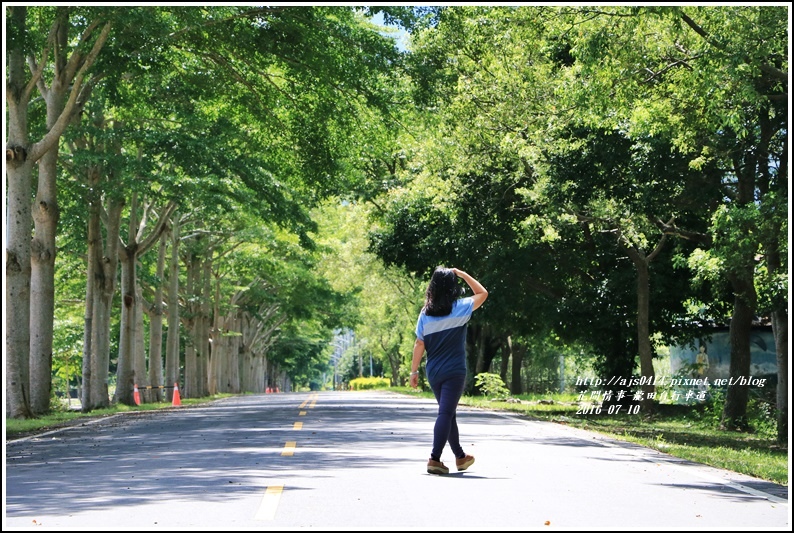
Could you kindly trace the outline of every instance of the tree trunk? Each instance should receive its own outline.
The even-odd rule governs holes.
[[[133,192],[128,225],[128,244],[121,249],[120,259],[122,263],[122,288],[123,302],[121,319],[117,378],[116,401],[128,405],[134,405],[134,388],[136,384],[145,389],[148,385],[145,358],[145,343],[143,337],[143,301],[137,277],[137,260],[157,243],[176,204],[170,203],[164,208],[148,237],[143,238],[147,225],[150,206],[144,205],[140,219],[137,193]]]
[[[209,330],[209,334],[210,338],[209,342],[210,348],[207,377],[208,389],[208,394],[213,395],[219,392],[226,392],[224,385],[225,380],[224,375],[224,367],[226,356],[225,338],[222,337],[223,325],[224,320],[217,314],[215,314],[214,322]],[[217,301],[216,303],[216,312],[217,310]]]
[[[106,23],[87,55],[75,50],[72,60],[65,61],[67,8],[59,8],[44,49],[37,60],[29,49],[26,6],[12,6],[7,9],[8,33],[7,103],[8,133],[6,151],[7,170],[6,275],[7,329],[6,352],[7,416],[18,418],[32,416],[31,400],[36,412],[48,411],[52,361],[52,325],[54,302],[55,229],[57,225],[58,211],[55,196],[55,181],[58,143],[75,110],[84,104],[92,84],[83,85],[83,79],[109,35],[110,25]],[[39,86],[47,104],[46,134],[34,145],[29,145],[28,110],[32,89]],[[37,199],[34,269],[31,264],[31,187],[32,165],[51,152],[40,168]],[[54,73],[55,77],[49,95],[42,76],[45,71]],[[90,23],[80,41],[86,43],[97,26]],[[25,54],[30,52],[31,78],[26,80]],[[50,49],[54,50],[55,64],[50,65]],[[31,379],[35,384],[35,397],[31,399]],[[70,93],[69,101],[63,102],[63,94]],[[35,333],[31,340],[31,324]]]
[[[156,284],[154,290],[154,300],[149,314],[150,330],[149,359],[149,382],[153,388],[153,392],[149,401],[161,402],[163,397],[163,372],[163,359],[162,355],[163,335],[163,290],[166,252],[168,241],[168,234],[164,232],[160,235],[156,271]]]
[[[220,303],[220,277],[215,275],[215,285],[213,303],[213,313],[214,321],[210,331],[210,348],[208,370],[208,394],[213,395],[219,392],[229,392],[227,385],[226,367],[228,346],[227,340],[224,336],[228,317],[222,316],[219,309]]]
[[[777,411],[777,443],[784,444],[788,442],[788,334],[788,314],[786,310],[773,312],[772,317],[773,332],[775,337],[777,370],[776,401]]]
[[[269,347],[269,337],[272,332],[271,326],[266,327],[265,322],[276,313],[277,305],[267,308],[263,307],[259,309],[258,318],[255,318],[245,311],[241,318],[241,337],[240,348],[241,366],[249,370],[250,375],[245,374],[241,376],[243,391],[263,393],[268,385],[268,360],[266,354]],[[281,324],[277,320],[275,324]]]
[[[508,384],[508,379],[507,375],[510,363],[510,337],[508,334],[506,341],[503,345],[499,374],[504,384]]]
[[[400,372],[399,374],[401,359],[400,347],[402,338],[402,334],[399,334],[398,338],[400,342],[396,344],[393,348],[386,352],[390,364],[391,374],[391,383],[395,386],[399,386],[403,385],[400,381]]]
[[[187,310],[185,320],[190,339],[185,347],[184,385],[183,395],[187,398],[199,398],[198,388],[196,346],[197,340],[196,328],[198,321],[198,304],[196,300],[199,296],[196,288],[198,285],[200,261],[190,250],[185,257],[186,269],[186,275],[185,298]]]
[[[650,287],[648,262],[638,260],[635,264],[637,271],[637,336],[641,375],[643,379],[647,380],[642,386],[643,393],[641,403],[643,411],[646,415],[652,413],[654,404],[653,398],[655,394],[653,359],[653,352],[650,340],[649,315]]]
[[[645,381],[642,385],[642,396],[641,403],[644,413],[649,414],[653,412],[655,403],[654,399],[655,393],[655,372],[653,366],[653,350],[650,338],[650,264],[663,248],[667,239],[666,234],[662,236],[652,252],[646,255],[644,250],[632,244],[622,233],[617,234],[619,242],[634,265],[637,273],[637,283],[636,287],[637,299],[636,327],[637,331],[637,347],[640,360],[640,368],[641,376]],[[632,376],[623,376],[627,378]]]
[[[89,184],[90,196],[88,200],[87,255],[86,295],[84,321],[84,339],[82,369],[81,410],[87,412],[88,406],[92,404],[91,392],[91,384],[93,379],[94,353],[93,341],[96,334],[97,325],[94,321],[96,311],[95,304],[99,298],[99,293],[102,289],[101,279],[104,273],[101,258],[102,258],[101,225],[100,217],[101,201],[96,185],[98,181],[98,172],[93,172],[89,177]]]
[[[197,372],[199,397],[204,397],[208,395],[208,375],[210,352],[210,346],[209,339],[211,323],[211,303],[212,299],[211,295],[212,261],[211,257],[206,257],[203,262],[202,277],[203,286],[201,291],[197,351]]]
[[[30,404],[30,368],[29,364],[30,346],[30,278],[31,272],[30,249],[31,221],[31,165],[29,161],[9,161],[7,152],[7,206],[8,220],[6,226],[7,237],[5,286],[6,308],[6,416],[10,418],[29,418],[33,416]],[[23,157],[24,149],[20,148],[17,152]]]
[[[490,328],[486,325],[479,325],[475,326],[469,325],[467,335],[467,364],[469,367],[470,377],[474,378],[477,374],[489,371],[492,361],[500,347],[501,343],[501,339],[497,338],[490,334]],[[474,385],[474,379],[472,379],[470,385],[466,387],[466,390],[476,390],[476,385]]]
[[[30,329],[31,333],[30,362],[31,408],[35,415],[43,414],[49,411],[52,382],[52,356],[55,289],[54,284],[56,247],[55,240],[59,215],[57,201],[56,184],[58,150],[57,146],[45,153],[39,162],[38,189],[33,211],[34,237],[31,246],[31,256]],[[62,101],[63,92],[56,93],[54,89],[47,98],[47,122],[49,127],[57,119],[61,105],[52,104],[51,100]]]
[[[151,401],[151,392],[146,363],[145,335],[144,328],[144,311],[145,303],[143,298],[142,289],[137,277],[137,264],[136,266],[135,289],[136,300],[135,301],[134,331],[133,364],[135,379],[139,387],[140,395],[142,402],[146,403]]]
[[[118,274],[118,263],[121,214],[124,205],[123,201],[111,198],[107,209],[106,242],[103,248],[101,239],[99,206],[91,215],[89,222],[89,245],[90,253],[89,260],[93,261],[95,275],[91,281],[94,285],[91,291],[93,298],[93,304],[91,352],[88,373],[84,361],[82,412],[88,412],[94,409],[108,407],[110,402],[108,386],[110,354],[110,334],[112,302],[116,292],[116,278]],[[89,182],[98,182],[99,169],[92,169]]]
[[[479,329],[478,341],[476,348],[476,357],[475,368],[473,374],[475,377],[481,373],[486,372],[485,359],[485,354],[486,338],[485,327],[481,326]]]
[[[59,208],[57,200],[58,141],[44,154],[39,162],[37,191],[33,211],[34,232],[31,247],[31,297],[30,328],[31,333],[30,364],[31,408],[34,414],[43,414],[49,411],[52,382],[52,351],[55,289],[54,285],[56,250],[55,242],[59,217]],[[54,33],[54,39],[57,44],[54,49],[54,75],[49,89],[43,80],[39,80],[38,87],[46,105],[46,126],[49,131],[54,128],[65,108],[65,97],[76,73],[75,68],[67,68],[67,41],[68,9],[61,7],[54,25],[57,29]],[[79,58],[80,52],[75,53]]]
[[[400,348],[402,344],[403,336],[402,332],[397,332],[397,340],[394,344],[389,344],[389,335],[382,335],[379,340],[380,346],[388,360],[391,372],[391,382],[393,386],[399,386],[403,385],[400,380],[400,369],[403,363],[402,356]]]
[[[241,336],[236,334],[228,338],[227,356],[228,364],[227,363],[230,391],[234,394],[239,394],[241,391],[241,380],[239,354]],[[241,321],[239,316],[236,312],[230,319],[231,324],[228,329],[236,333],[240,333]]]
[[[731,354],[729,369],[730,382],[727,391],[721,421],[721,428],[729,430],[738,430],[743,431],[749,429],[747,414],[747,405],[749,398],[749,385],[746,381],[750,375],[751,362],[750,339],[756,299],[751,270],[747,269],[744,277],[732,276],[732,285],[735,295],[733,313],[731,319],[729,331]]]
[[[93,321],[94,313],[94,300],[95,278],[98,274],[97,269],[101,269],[101,265],[98,265],[95,259],[97,255],[96,249],[100,244],[100,227],[98,198],[95,196],[89,199],[88,230],[87,258],[86,263],[86,288],[82,361],[82,369],[81,382],[86,386],[79,386],[80,393],[81,407],[91,401],[87,395],[88,385],[91,380],[92,343],[95,325]]]
[[[135,405],[134,396],[134,388],[137,378],[134,367],[135,327],[136,296],[135,285],[135,253],[134,246],[127,245],[121,255],[121,289],[122,301],[117,369],[116,389],[113,402],[131,406]]]
[[[734,296],[734,306],[729,331],[731,350],[731,358],[729,368],[730,381],[727,390],[721,421],[721,427],[731,430],[748,430],[747,405],[749,397],[749,384],[745,383],[750,376],[751,361],[750,342],[751,330],[757,304],[757,297],[754,279],[756,246],[747,246],[741,248],[728,266],[727,277],[731,284]],[[755,200],[757,186],[756,173],[759,169],[758,154],[756,150],[741,143],[736,148],[733,165],[737,180],[736,208],[741,210]],[[754,224],[739,217],[738,226],[731,229],[750,238],[758,233]],[[768,162],[765,157],[760,164],[762,173]],[[761,152],[767,152],[767,146],[761,146]],[[762,131],[762,137],[769,135]]]
[[[257,344],[264,326],[261,321],[255,320],[248,312],[243,312],[240,318],[240,330],[242,334],[240,338],[239,349],[239,362],[241,369],[241,387],[244,392],[264,393],[266,389],[265,382],[267,370],[266,366],[267,360],[264,354],[254,351],[253,347]]]
[[[772,165],[761,166],[758,186],[763,205],[780,206],[780,209],[769,209],[769,211],[779,211],[779,215],[768,222],[768,229],[763,244],[767,270],[766,283],[772,286],[776,285],[778,278],[787,277],[788,273],[782,257],[781,249],[785,250],[787,239],[783,216],[788,203],[788,135],[784,138],[776,175],[774,180]],[[773,298],[771,317],[772,329],[775,341],[777,369],[776,400],[777,434],[777,443],[788,444],[788,299],[784,293]],[[776,122],[771,114],[762,112],[759,116],[762,130],[762,146],[766,148],[776,131]],[[759,158],[762,162],[770,159],[769,149],[764,149]],[[787,121],[781,116],[780,127],[788,129]]]
[[[776,397],[777,421],[777,441],[781,444],[788,443],[788,330],[788,314],[787,301],[779,303],[776,309],[772,311],[771,316],[772,328],[775,341],[777,372]],[[770,283],[773,283],[774,277],[785,273],[782,263],[779,242],[784,242],[784,238],[780,225],[775,224],[775,241],[766,245],[767,252],[766,256]],[[781,172],[787,168],[787,159],[781,162]],[[787,170],[783,175],[787,175]]]
[[[256,368],[253,355],[241,336],[241,341],[238,346],[238,359],[240,366],[241,386],[242,392],[255,392],[257,375],[255,374]]]
[[[173,385],[179,381],[179,360],[180,334],[179,301],[178,293],[179,287],[179,244],[180,226],[178,220],[178,214],[174,213],[172,217],[171,235],[171,255],[169,267],[168,290],[168,328],[166,344],[165,373],[166,379],[165,388],[167,401],[173,402]]]
[[[523,394],[523,383],[521,377],[521,373],[524,354],[526,349],[523,345],[514,343],[511,337],[508,337],[508,343],[512,365],[511,394],[516,395]]]
[[[8,6],[6,12],[8,29],[7,106],[8,132],[6,151],[6,270],[5,275],[6,331],[6,416],[10,418],[32,418],[29,383],[30,325],[30,284],[31,196],[32,188],[31,181],[33,160],[28,158],[29,138],[27,111],[33,85],[26,84],[25,48],[26,34],[26,6]]]
[[[136,263],[138,242],[136,238],[138,222],[137,216],[138,208],[138,200],[137,193],[133,193],[129,211],[129,220],[127,226],[128,243],[120,248],[122,305],[121,312],[116,387],[114,402],[120,403],[130,406],[135,405],[134,394],[134,389],[140,376],[136,375],[135,360],[134,354],[136,343],[136,320],[137,306],[141,304],[137,297],[137,286]]]

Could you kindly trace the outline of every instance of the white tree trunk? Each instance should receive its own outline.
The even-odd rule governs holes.
[[[8,128],[6,150],[6,265],[5,276],[6,328],[5,332],[6,384],[6,416],[10,418],[31,418],[29,379],[30,328],[30,263],[32,167],[34,161],[29,155],[28,106],[34,84],[28,83],[26,72],[23,44],[26,31],[26,6],[10,6],[6,12],[8,28],[17,34],[17,39],[9,42],[7,76],[7,110]]]
[[[168,242],[168,234],[163,232],[159,241],[156,274],[157,279],[154,294],[154,300],[149,314],[150,324],[149,369],[149,384],[154,387],[149,401],[161,402],[163,397],[163,372],[162,346],[163,342],[163,291],[166,249]]]
[[[92,310],[92,338],[90,344],[91,353],[88,363],[88,373],[84,362],[82,407],[83,413],[98,408],[108,407],[110,402],[108,386],[110,353],[110,327],[112,304],[116,291],[118,270],[119,240],[123,201],[110,199],[108,208],[105,235],[106,242],[103,248],[99,217],[99,208],[89,221],[89,259],[93,262],[95,275],[89,282],[94,284],[91,292],[93,297]],[[98,176],[98,169],[93,169],[94,176]]]
[[[136,275],[135,282],[135,292],[134,341],[133,364],[135,379],[138,385],[142,402],[146,403],[151,401],[151,392],[146,363],[146,357],[144,323],[144,311],[145,303],[143,298],[142,289]]]
[[[241,336],[237,334],[229,337],[229,344],[227,353],[228,361],[228,365],[229,381],[232,393],[237,394],[242,393],[241,384],[240,364],[239,359]],[[235,312],[235,316],[230,317],[231,323],[229,329],[236,333],[240,333],[240,323],[239,314]]]
[[[166,380],[165,387],[166,397],[169,402],[173,400],[173,385],[179,381],[180,316],[178,291],[179,287],[179,228],[178,216],[175,212],[172,218],[171,237],[171,254],[169,267],[168,290],[168,328],[166,344],[165,372]]]
[[[59,215],[55,187],[58,151],[57,146],[45,153],[39,163],[38,188],[33,210],[34,236],[31,245],[31,259],[30,328],[31,334],[30,359],[31,409],[36,416],[49,411],[52,380],[52,355],[55,288],[54,284],[55,264],[55,239]],[[48,125],[54,122],[60,110],[54,108],[55,104],[50,105],[50,100],[59,100],[63,93],[48,97]]]
[[[197,366],[199,393],[199,397],[203,397],[208,395],[208,372],[210,352],[210,345],[209,341],[211,322],[211,295],[212,261],[211,257],[206,257],[203,262],[202,275],[202,280],[203,284],[201,292],[199,319],[199,327],[197,341]]]
[[[90,68],[109,35],[110,23],[104,26],[88,54],[66,64],[56,63],[51,69],[57,76],[62,74],[72,82],[69,96],[56,120],[48,123],[44,137],[31,146],[29,142],[28,107],[32,91],[36,86],[43,87],[42,74],[49,66],[50,47],[54,44],[49,38],[38,62],[32,54],[29,58],[30,74],[26,72],[25,60],[27,36],[27,8],[23,6],[9,6],[6,12],[8,28],[16,38],[9,41],[7,76],[7,109],[8,129],[6,149],[7,170],[6,273],[7,330],[6,345],[6,388],[7,416],[18,418],[30,417],[33,413],[30,408],[31,307],[31,249],[32,225],[30,204],[32,165],[50,150],[57,150],[57,144],[77,105],[78,95],[85,96],[81,88],[86,71]],[[38,377],[48,365],[51,369],[51,352],[52,324],[47,330],[37,331],[34,355],[37,385],[36,406],[41,403],[40,398],[46,393],[48,404],[51,375],[45,377],[45,384],[38,384]],[[36,247],[42,247],[40,257],[47,257],[47,261],[54,261],[54,233],[40,236],[44,238]],[[63,17],[57,16],[50,31],[50,37],[56,38],[64,32]],[[57,209],[49,191],[51,185],[45,182],[46,196],[41,198],[57,219]],[[47,295],[46,272],[39,272],[36,290]],[[52,322],[52,314],[48,313],[45,302],[35,310],[46,314],[40,320]],[[86,42],[97,26],[90,23],[80,42]],[[54,173],[47,174],[46,169],[43,180],[54,179]]]
[[[135,405],[134,396],[134,390],[136,383],[134,356],[136,333],[135,323],[137,299],[136,283],[137,279],[136,270],[137,257],[138,195],[134,192],[131,199],[127,229],[127,244],[119,248],[119,258],[121,265],[121,294],[122,298],[119,341],[119,348],[117,361],[116,386],[114,397],[114,402],[131,406]]]
[[[149,235],[144,238],[149,218],[150,205],[144,206],[142,216],[138,216],[139,206],[137,194],[133,192],[128,225],[128,244],[120,250],[120,259],[122,263],[122,300],[121,330],[117,374],[117,385],[115,401],[128,405],[134,405],[134,390],[136,383],[141,387],[148,387],[148,377],[146,372],[143,333],[142,307],[143,301],[137,278],[137,259],[154,246],[166,226],[167,221],[176,206],[170,202],[163,210]]]
[[[135,325],[134,321],[136,300],[135,287],[135,261],[128,247],[127,252],[122,254],[120,259],[121,265],[121,293],[122,299],[120,325],[118,359],[117,358],[116,388],[114,396],[114,403],[121,403],[127,405],[134,405],[134,392],[135,380],[133,360],[133,355],[135,339]]]
[[[215,281],[214,312],[213,311],[214,321],[210,331],[210,349],[208,371],[208,394],[213,395],[222,392],[229,392],[224,388],[223,365],[223,361],[225,357],[225,348],[222,344],[224,341],[221,334],[224,328],[224,320],[221,316],[219,309],[220,299],[220,277],[216,277]]]
[[[196,301],[198,297],[198,292],[196,288],[198,286],[200,261],[189,251],[185,260],[187,273],[186,277],[185,298],[187,310],[186,327],[189,333],[189,340],[185,348],[184,389],[181,393],[187,398],[199,398],[198,387],[196,345],[198,317],[198,305]]]
[[[6,416],[10,418],[31,418],[29,378],[30,327],[30,279],[31,265],[30,258],[31,206],[30,202],[31,188],[31,163],[27,161],[13,162],[7,164],[7,214],[6,233],[7,237],[5,282],[6,315]]]

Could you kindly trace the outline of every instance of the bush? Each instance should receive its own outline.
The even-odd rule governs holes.
[[[350,380],[350,390],[367,390],[389,388],[390,386],[390,382],[388,378],[378,377],[361,377]]]
[[[510,397],[510,391],[506,387],[504,382],[498,374],[486,373],[480,373],[475,376],[475,384],[488,398],[506,398]]]

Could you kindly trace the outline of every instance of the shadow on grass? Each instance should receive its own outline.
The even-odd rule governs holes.
[[[516,413],[531,418],[572,425],[588,430],[593,430],[650,441],[661,441],[668,445],[678,445],[696,448],[722,448],[740,451],[756,451],[780,458],[788,457],[787,444],[779,445],[775,439],[748,432],[733,431],[708,428],[704,422],[683,418],[694,413],[691,409],[659,409],[650,417],[602,415],[583,415],[575,413],[576,409],[563,404],[558,406],[548,405],[541,409],[523,409],[504,404],[497,406],[488,406],[493,409]]]

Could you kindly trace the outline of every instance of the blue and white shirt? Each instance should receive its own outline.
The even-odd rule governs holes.
[[[428,380],[431,384],[453,376],[466,375],[466,353],[465,348],[467,324],[471,317],[473,311],[474,301],[472,297],[458,299],[454,302],[451,313],[445,316],[427,316],[424,311],[420,312],[416,327],[416,338],[424,342],[427,355],[426,372]]]

